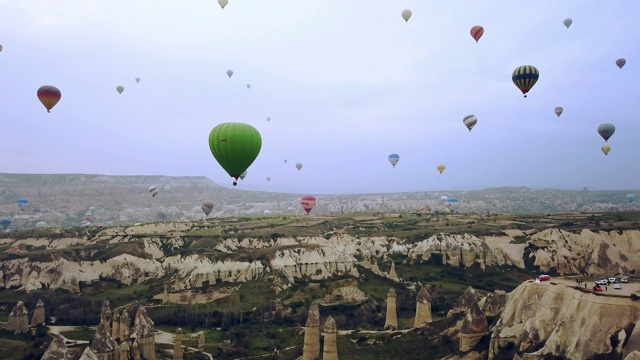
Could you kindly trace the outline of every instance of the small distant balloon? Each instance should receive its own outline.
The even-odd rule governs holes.
[[[122,94],[123,90],[124,92],[124,87],[122,86],[117,86],[116,89],[119,94]]]
[[[401,12],[401,14],[402,18],[406,21],[404,22],[408,22],[412,15],[412,11],[408,9],[406,9]]]
[[[484,30],[482,26],[476,25],[471,28],[470,33],[474,40],[475,40],[477,44],[479,40],[483,35],[484,33]]]
[[[442,174],[445,169],[445,165],[443,164],[438,164],[440,165],[436,165],[438,166],[436,167],[438,171]]]
[[[617,66],[621,69],[622,69],[622,67],[626,64],[626,60],[624,58],[620,58],[615,61],[617,62],[615,62]]]
[[[251,84],[247,84],[246,86],[248,90],[249,89],[251,88]]]
[[[205,214],[207,216],[213,211],[214,205],[211,201],[206,201],[201,204],[201,209]]]
[[[539,78],[539,73],[538,69],[531,65],[522,65],[515,69],[512,74],[512,80],[515,85],[519,88],[526,98],[527,94],[536,83]]]
[[[269,117],[266,118],[267,122],[270,122],[271,118]]]
[[[0,53],[3,49],[3,47],[1,44],[0,47]]]
[[[631,203],[636,200],[636,196],[633,194],[631,193],[626,196],[626,197],[629,203]]]
[[[608,144],[604,144],[601,148],[602,152],[607,156],[611,149],[611,146]]]
[[[284,163],[287,163],[288,160],[286,159],[284,159]]]
[[[140,82],[140,78],[138,77],[135,78],[136,83],[139,83]]]
[[[392,165],[392,166],[394,169],[397,163],[398,163],[400,158],[398,154],[393,153],[388,156],[388,160]]]
[[[555,107],[554,111],[557,116],[560,117],[560,116],[563,112],[563,107],[557,106],[559,107]]]
[[[303,208],[306,212],[307,214],[311,212],[311,210],[315,207],[316,203],[316,201],[315,197],[308,195],[307,196],[303,196],[301,199],[301,204]]]
[[[271,177],[267,176],[269,177],[266,177],[266,179],[269,183],[271,179]]]
[[[303,165],[303,164],[299,162],[295,164],[295,168],[296,167],[298,171],[300,171]]]
[[[148,190],[150,194],[154,197],[158,194],[159,190],[157,186],[150,186]]]
[[[218,3],[221,7],[223,10],[228,4],[228,0],[218,0]]]
[[[37,96],[40,102],[44,105],[48,112],[60,101],[61,97],[61,93],[59,89],[54,86],[49,85],[45,85],[40,87],[37,91]]]
[[[572,22],[572,19],[570,18],[566,18],[563,22],[563,23],[566,27],[567,29],[571,26]]]
[[[477,123],[477,117],[474,115],[468,115],[463,118],[463,123],[468,129],[470,133],[472,129]]]
[[[234,73],[232,70],[227,70],[226,73],[229,78],[231,78]]]
[[[607,142],[610,137],[615,133],[615,127],[613,124],[609,123],[603,123],[598,126],[597,130],[601,137]]]

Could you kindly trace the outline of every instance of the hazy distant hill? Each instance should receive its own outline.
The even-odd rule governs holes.
[[[199,207],[203,201],[212,201],[216,205],[211,216],[233,215],[257,213],[303,213],[299,202],[300,194],[275,193],[243,190],[241,181],[237,188],[230,189],[218,185],[206,177],[134,176],[120,176],[77,174],[0,174],[0,217],[10,217],[17,227],[30,227],[43,220],[50,225],[79,225],[88,209],[94,208],[92,222],[98,225],[108,222],[119,224],[163,220],[195,220],[204,216]],[[577,191],[550,189],[534,189],[523,187],[506,187],[472,191],[444,191],[404,193],[336,195],[317,195],[318,203],[312,214],[404,211],[415,212],[425,207],[424,211],[444,211],[444,202],[439,198],[443,195],[458,198],[457,212],[500,213],[530,213],[568,211],[613,211],[639,209],[637,202],[627,203],[626,196],[631,190],[603,191]],[[15,202],[22,197],[29,199],[29,205],[22,211]],[[161,192],[154,198],[149,194],[148,188],[153,185],[158,186]]]

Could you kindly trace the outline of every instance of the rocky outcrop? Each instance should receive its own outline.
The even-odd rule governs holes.
[[[324,327],[324,335],[323,360],[338,360],[337,344],[336,339],[337,329],[335,321],[330,315],[325,322]]]
[[[172,360],[183,360],[182,338],[182,329],[178,328],[176,331],[174,342],[174,347]]]
[[[123,308],[120,316],[119,333],[119,338],[124,341],[125,340],[129,339],[131,334],[131,319],[129,313],[129,309],[127,308]]]
[[[116,350],[118,346],[117,342],[112,338],[105,324],[106,323],[101,322],[97,327],[90,347],[92,352],[95,354],[98,360],[116,360]]]
[[[562,285],[553,285],[547,282],[527,281],[510,293],[503,312],[491,332],[489,358],[493,359],[506,348],[517,348],[523,359],[536,359],[546,355],[561,356],[572,359],[585,359],[604,354],[617,353],[629,354],[637,349],[640,342],[631,330],[640,320],[640,303],[624,297],[600,296],[590,292],[584,292]],[[629,336],[629,341],[624,340]]]
[[[103,303],[101,310],[101,313],[100,318],[101,318],[100,323],[103,323],[105,326],[105,330],[110,333],[111,333],[112,311],[110,308],[110,303],[108,299],[106,299]]]
[[[484,316],[495,316],[500,314],[503,310],[508,298],[508,294],[502,290],[496,290],[493,292],[489,293],[478,302],[479,307],[480,306]]]
[[[86,347],[81,356],[79,360],[98,360],[98,358],[96,354],[92,351],[90,347]]]
[[[483,336],[487,335],[489,330],[488,323],[477,303],[471,303],[468,311],[462,323],[460,333],[459,352],[468,352],[478,343]]]
[[[114,309],[112,313],[111,332],[112,338],[116,339],[121,339],[120,336],[120,313],[118,309]]]
[[[204,332],[201,332],[198,339],[198,351],[200,352],[204,352],[205,346],[205,339]]]
[[[386,317],[385,321],[384,330],[397,330],[398,328],[396,308],[396,293],[393,287],[388,292],[386,304]]]
[[[136,335],[136,340],[138,344],[141,358],[145,360],[156,360],[154,330],[154,323],[147,314],[145,307],[141,305],[139,306],[134,319],[134,332]]]
[[[29,329],[28,311],[21,300],[16,305],[9,314],[7,327],[7,331],[11,332],[15,334],[24,333],[28,333]]]
[[[341,305],[356,305],[364,303],[368,299],[368,295],[359,289],[357,287],[357,283],[352,286],[345,286],[339,287],[333,290],[332,293],[324,297],[319,303],[324,306]]]
[[[320,356],[320,335],[319,330],[320,320],[319,307],[318,302],[314,301],[310,307],[307,321],[305,325],[304,343],[303,350],[302,360],[317,360]]]
[[[131,348],[129,342],[130,341],[122,341],[119,345],[116,351],[117,355],[117,360],[128,360],[132,357],[130,357],[131,353]]]
[[[427,239],[417,243],[414,248],[410,250],[408,256],[413,259],[429,260],[433,254],[440,254],[442,258],[442,264],[458,267],[462,266],[468,267],[477,262],[483,268],[497,264],[505,264],[505,259],[490,248],[488,244],[481,239],[475,236],[467,234],[447,234],[439,233]]]
[[[67,347],[64,341],[64,338],[59,334],[53,334],[53,340],[49,346],[41,359],[42,360],[69,360],[69,356],[67,351]]]
[[[38,300],[34,313],[31,320],[31,326],[35,327],[36,326],[45,324],[45,313],[44,304],[42,300]]]
[[[424,286],[419,289],[416,299],[416,312],[414,322],[414,328],[420,327],[425,324],[432,322],[431,305],[431,297],[427,290]]]
[[[391,267],[388,276],[388,278],[394,281],[399,282],[400,280],[397,274],[396,275],[395,262],[392,261],[391,263]]]

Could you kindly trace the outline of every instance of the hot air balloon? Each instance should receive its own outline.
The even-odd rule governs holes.
[[[17,204],[18,206],[21,210],[25,210],[28,205],[29,201],[27,198],[21,198],[17,200]]]
[[[266,118],[267,122],[270,122],[271,118],[269,117]]]
[[[82,221],[80,225],[82,227],[86,227],[90,226],[91,223],[88,221]]]
[[[622,67],[626,64],[626,60],[624,58],[620,58],[615,61],[617,62],[615,62],[617,66],[621,69],[622,69]]]
[[[158,194],[159,190],[157,186],[150,186],[148,190],[150,194],[154,197]]]
[[[444,164],[440,164],[438,165],[437,166],[437,170],[442,174],[445,169],[445,165]]]
[[[484,30],[482,26],[476,25],[471,28],[470,33],[473,38],[476,42],[477,43],[484,33]]]
[[[446,202],[448,200],[448,196],[441,196],[440,200],[441,198],[441,200]]]
[[[399,161],[399,155],[394,153],[393,153],[388,156],[388,160],[392,165],[392,166],[394,169],[396,165]]]
[[[3,47],[1,44],[0,47],[0,53],[3,49]]]
[[[287,159],[284,159],[284,163],[287,163]]]
[[[299,162],[295,164],[295,168],[296,167],[298,171],[300,171],[303,165],[303,164]]]
[[[471,130],[477,123],[477,117],[474,115],[468,115],[463,118],[463,123],[468,129],[470,133],[471,131]]]
[[[47,223],[43,221],[41,221],[36,223],[36,228],[43,228],[47,227]]]
[[[250,125],[244,123],[230,122],[219,124],[212,129],[209,135],[209,146],[213,156],[221,166],[231,177],[236,178],[232,185],[237,186],[237,180],[240,176],[255,160],[260,152],[262,144],[261,136],[257,129]]]
[[[117,86],[116,89],[119,94],[122,94],[123,90],[124,92],[124,87],[122,86]]]
[[[512,74],[512,80],[515,85],[521,90],[525,98],[528,96],[526,95],[530,90],[537,82],[539,77],[539,73],[538,69],[533,66],[529,65],[524,65],[515,69]]]
[[[301,204],[303,208],[306,212],[307,214],[311,212],[311,210],[315,207],[316,203],[316,201],[315,197],[308,195],[301,197]]]
[[[633,194],[628,194],[626,197],[629,203],[630,203],[636,200],[636,196]]]
[[[602,152],[606,155],[608,155],[608,153],[609,153],[611,149],[610,145],[606,144],[604,144],[601,148]]]
[[[412,15],[412,11],[408,9],[406,9],[401,12],[401,14],[402,18],[406,21],[404,22],[408,22]]]
[[[605,141],[606,142],[608,142],[608,139],[613,135],[615,131],[615,127],[613,124],[609,123],[603,123],[598,126],[597,130],[598,132]]]
[[[243,180],[247,175],[247,171],[245,171],[240,175],[240,179]]]
[[[37,91],[37,96],[40,102],[44,105],[48,112],[60,101],[61,97],[61,93],[59,89],[54,86],[49,85],[45,85],[40,87]]]
[[[559,118],[560,116],[563,112],[563,107],[557,106],[559,107],[555,107],[554,110],[555,113]]]
[[[201,208],[202,210],[205,214],[207,216],[213,211],[214,205],[213,203],[209,201],[206,201],[201,204]]]
[[[228,1],[229,0],[218,0],[218,4],[222,7],[220,8],[224,9],[226,5],[227,7]]]
[[[457,198],[448,198],[447,202],[446,203],[446,208],[451,211],[457,209],[458,205],[458,201]]]
[[[6,230],[11,224],[12,223],[10,219],[5,219],[7,218],[0,220],[0,226],[1,226]]]
[[[227,70],[226,73],[227,74],[229,78],[231,78],[234,72],[231,70]]]
[[[92,214],[89,212],[88,212],[84,214],[84,217],[83,217],[85,221],[91,221],[93,218]]]
[[[136,83],[139,83],[140,82],[140,78],[138,77],[135,78]]]
[[[251,88],[251,84],[247,84],[246,86],[248,90],[249,89]]]
[[[269,177],[266,177],[266,179],[269,183],[271,179],[271,177],[267,176]]]
[[[567,29],[571,26],[572,22],[572,19],[570,18],[566,18],[563,22],[563,23],[566,27]]]

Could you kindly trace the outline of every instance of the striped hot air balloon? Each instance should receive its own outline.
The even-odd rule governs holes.
[[[560,116],[563,112],[563,107],[557,106],[559,107],[555,107],[554,110],[555,113],[559,118]]]
[[[624,58],[620,58],[615,61],[617,62],[615,62],[617,66],[621,69],[622,69],[622,67],[626,64],[626,60]]]
[[[40,102],[44,105],[48,112],[60,101],[61,97],[61,93],[59,89],[54,86],[49,85],[45,85],[40,87],[37,91],[37,96]]]
[[[468,129],[470,133],[471,131],[471,130],[477,123],[477,117],[474,115],[468,115],[463,118],[463,123]]]
[[[476,25],[471,28],[470,33],[474,40],[475,40],[477,44],[479,40],[483,35],[484,33],[484,30],[482,26]]]
[[[525,98],[528,96],[526,95],[539,79],[539,73],[538,69],[531,65],[523,65],[515,69],[512,74],[512,80],[515,85],[521,90]]]

